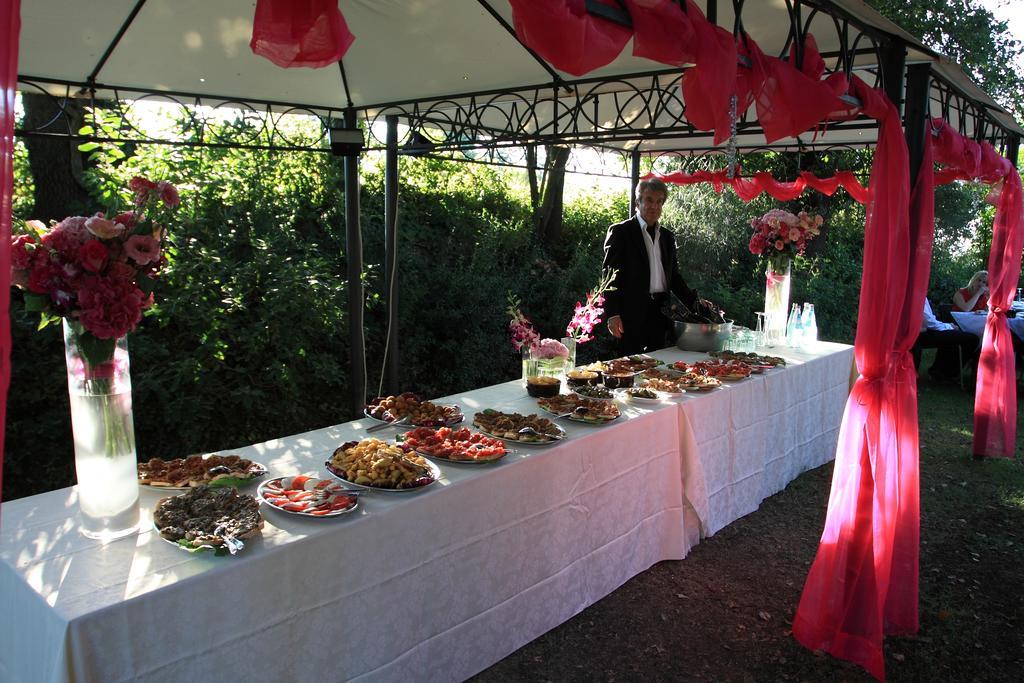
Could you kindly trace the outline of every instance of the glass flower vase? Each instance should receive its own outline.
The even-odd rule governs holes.
[[[787,319],[790,295],[791,273],[791,259],[771,259],[766,269],[765,309],[765,342],[767,346],[775,346],[783,343],[785,339]]]
[[[115,340],[100,340],[86,332],[78,322],[64,320],[64,332],[68,385],[74,443],[78,498],[81,523],[80,530],[85,536],[106,541],[128,535],[137,530],[140,518],[129,360],[126,336]]]
[[[565,372],[568,372],[576,367],[576,340],[572,337],[563,337],[560,341],[567,349],[569,354],[565,362]]]

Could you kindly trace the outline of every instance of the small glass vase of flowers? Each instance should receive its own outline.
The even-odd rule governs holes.
[[[508,293],[507,312],[510,317],[509,332],[513,348],[521,353],[523,364],[523,381],[529,394],[533,396],[554,395],[560,392],[565,373],[575,366],[576,345],[588,342],[594,338],[593,331],[603,315],[604,293],[612,289],[609,285],[617,273],[613,268],[603,272],[599,284],[586,295],[586,303],[576,302],[574,313],[566,329],[566,336],[560,340],[540,337],[530,320],[522,313],[520,300],[512,293]]]

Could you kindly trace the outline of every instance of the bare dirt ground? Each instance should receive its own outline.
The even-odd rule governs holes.
[[[684,560],[659,563],[566,623],[539,638],[472,679],[480,683],[511,681],[867,681],[874,680],[857,666],[802,648],[791,635],[791,622],[822,528],[831,479],[831,464],[802,475],[783,492],[765,501],[759,510],[700,543]],[[887,638],[885,649],[888,679],[896,681],[1024,681],[1024,465],[1007,460],[976,462],[970,456],[970,418],[973,396],[956,388],[922,385],[920,632],[912,638]]]

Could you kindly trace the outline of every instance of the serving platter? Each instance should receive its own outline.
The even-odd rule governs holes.
[[[624,400],[637,403],[658,404],[664,403],[668,395],[664,392],[653,390],[649,390],[658,395],[654,398],[650,398],[635,396],[628,389],[620,392],[620,397]]]
[[[365,439],[358,442],[353,441],[342,444],[325,463],[325,467],[330,474],[349,486],[374,491],[405,493],[419,491],[436,482],[442,474],[437,465],[401,445],[391,444],[375,439]],[[398,479],[391,474],[400,472],[402,481],[385,483],[387,479]],[[350,472],[363,472],[362,476],[350,479]]]
[[[349,491],[338,482],[307,475],[301,475],[290,477],[280,477],[263,482],[257,490],[257,499],[271,508],[286,513],[306,517],[318,518],[335,517],[352,512],[358,505],[358,492]]]
[[[542,399],[537,402],[541,409],[555,416],[568,419],[574,422],[596,426],[607,424],[619,418],[620,414],[614,401],[602,401],[580,397],[574,393],[549,399]]]
[[[424,426],[435,427],[456,425],[464,420],[464,415],[458,405],[436,404],[421,399],[410,391],[401,394],[377,397],[369,401],[363,412],[366,417],[379,423],[391,424],[400,421],[413,426]]]
[[[214,551],[216,555],[235,554],[244,547],[244,541],[254,537],[260,533],[264,524],[257,499],[231,488],[214,489],[207,486],[198,486],[178,495],[166,497],[157,502],[153,514],[153,526],[161,539],[185,551],[194,552]],[[198,537],[186,538],[190,534],[199,533]]]
[[[454,430],[446,426],[436,430],[421,427],[396,437],[401,443],[412,448],[420,455],[442,461],[461,464],[487,464],[495,462],[503,458],[511,452],[501,439],[477,432],[472,432],[465,427]]]
[[[554,445],[567,437],[565,430],[548,418],[534,414],[526,415],[515,413],[505,413],[489,408],[474,414],[473,424],[480,432],[488,436],[519,445],[534,447],[546,447]],[[520,435],[520,430],[529,428],[534,432]]]
[[[266,465],[233,455],[205,454],[196,454],[185,457],[168,460],[154,458],[137,464],[137,474],[140,486],[166,491],[186,491],[197,486],[204,485],[214,488],[243,486],[267,474],[269,470]]]

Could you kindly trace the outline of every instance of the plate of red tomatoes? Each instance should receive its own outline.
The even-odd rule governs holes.
[[[494,462],[506,456],[510,451],[502,440],[472,431],[466,427],[455,429],[446,426],[436,429],[425,427],[419,427],[398,437],[406,447],[410,447],[423,456],[448,462],[481,464]]]

